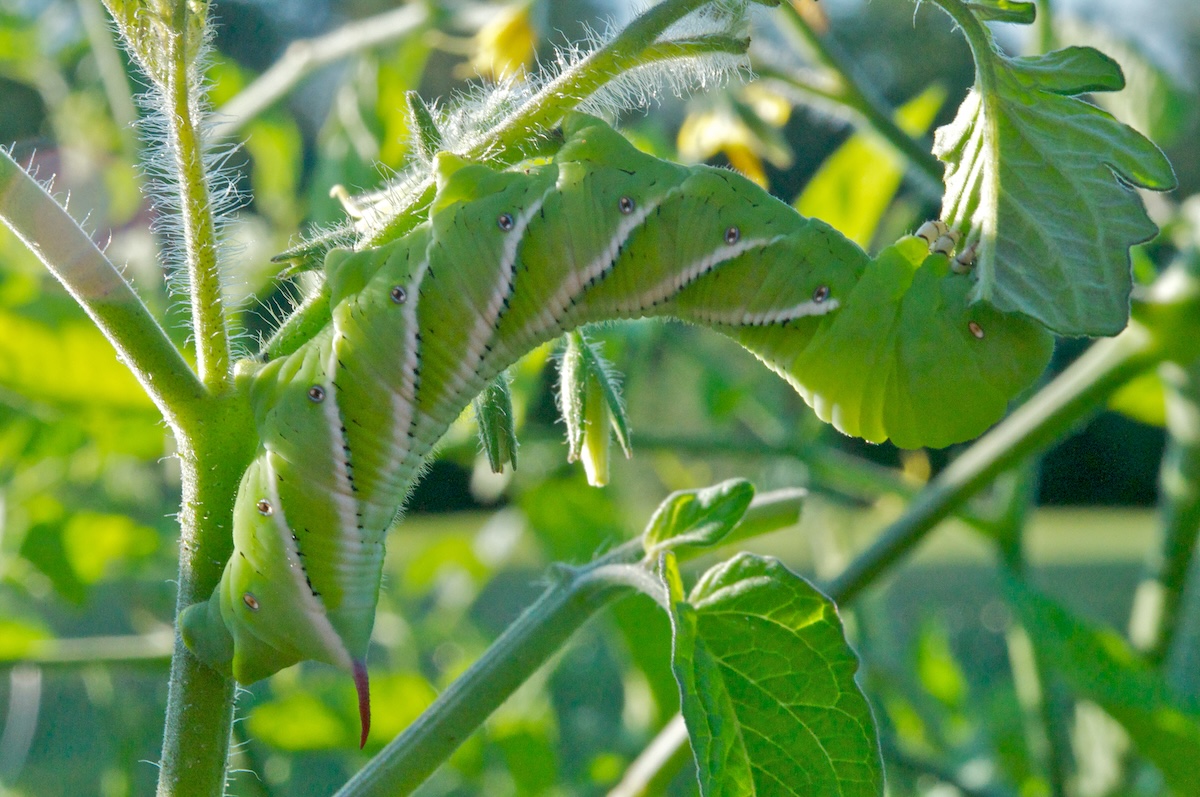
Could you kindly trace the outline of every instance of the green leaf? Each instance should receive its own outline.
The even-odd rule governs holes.
[[[1127,324],[1131,285],[1129,247],[1152,237],[1157,232],[1132,186],[1160,190],[1172,189],[1176,182],[1169,162],[1154,144],[1107,113],[1075,97],[1080,93],[1117,90],[1125,84],[1118,64],[1092,48],[1073,47],[1034,57],[1010,58],[997,52],[988,29],[957,0],[938,0],[966,32],[976,60],[976,83],[953,122],[936,133],[934,153],[948,164],[942,218],[977,246],[975,298],[987,300],[1001,310],[1023,312],[1063,335],[1109,335],[1120,331]]]
[[[345,746],[352,733],[343,718],[316,695],[301,691],[294,691],[288,694],[257,706],[251,711],[247,719],[248,732],[256,739],[277,749],[294,751],[330,749]]]
[[[648,557],[655,558],[662,551],[686,546],[705,547],[717,544],[739,523],[749,507],[755,492],[753,485],[744,479],[732,479],[705,489],[677,491],[668,496],[656,510],[643,534],[643,545]]]
[[[895,149],[873,134],[855,133],[825,160],[793,205],[801,214],[822,219],[864,248],[869,246],[883,216],[899,188],[905,171],[906,161]],[[896,111],[897,124],[907,133],[920,136],[927,131],[946,98],[945,90],[938,86],[931,86]]]
[[[1072,614],[1056,603],[1019,583],[1009,582],[1005,587],[1048,670],[1059,675],[1080,695],[1096,703],[1124,727],[1141,753],[1159,768],[1172,794],[1185,795],[1200,794],[1200,721],[1196,706],[1186,706],[1179,695],[1173,693],[1161,673],[1138,658],[1121,636],[1111,630],[1095,626]]]
[[[10,661],[19,660],[29,655],[37,646],[40,642],[52,638],[52,634],[43,627],[23,619],[0,618],[0,661]]]
[[[1094,98],[1097,103],[1162,146],[1172,146],[1187,131],[1196,117],[1197,103],[1196,89],[1188,86],[1170,69],[1162,65],[1163,50],[1142,45],[1133,37],[1113,28],[1089,24],[1079,19],[1060,17],[1055,19],[1055,29],[1063,39],[1077,44],[1094,46],[1111,56],[1120,64],[1127,83],[1126,90],[1116,94],[1103,94]]]
[[[859,663],[846,641],[833,603],[774,559],[742,554],[708,571],[685,602],[672,555],[663,556],[674,634],[673,666],[681,689],[682,708],[696,758],[702,795],[837,795],[841,797],[876,797],[884,792],[882,766],[872,713],[854,678]]]
[[[11,312],[0,312],[0,387],[31,400],[61,407],[104,407],[158,417],[157,411],[130,371],[119,362],[111,345],[90,321],[61,320],[52,326]]]

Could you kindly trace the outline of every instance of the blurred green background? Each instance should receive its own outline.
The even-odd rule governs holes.
[[[745,475],[761,489],[807,485],[813,493],[801,525],[757,543],[805,574],[826,579],[903,507],[891,486],[921,483],[954,452],[902,453],[844,438],[816,421],[793,392],[731,343],[678,324],[633,323],[595,333],[624,376],[636,457],[614,463],[611,486],[597,491],[566,460],[555,403],[552,350],[540,350],[513,369],[521,448],[519,470],[495,477],[482,461],[469,417],[456,424],[391,540],[371,662],[375,724],[367,753],[359,753],[352,684],[320,665],[293,668],[247,690],[240,699],[233,795],[329,795],[371,752],[401,729],[537,595],[548,562],[582,562],[635,533],[667,492]],[[156,779],[173,615],[178,475],[167,430],[104,339],[19,241],[0,229],[0,793],[18,795],[146,795]],[[1046,749],[1065,751],[1071,795],[1160,794],[1161,781],[1151,767],[1138,767],[1130,785],[1115,786],[1109,775],[1129,744],[1110,718],[1048,681],[1045,738],[1030,730],[1019,685],[1023,647],[1000,596],[992,547],[976,533],[955,525],[846,613],[881,727],[892,795],[1052,795]],[[493,74],[629,17],[626,3],[537,1],[521,4],[438,4],[408,35],[315,69],[285,97],[225,134],[243,142],[224,172],[243,200],[226,221],[228,291],[249,354],[298,288],[278,281],[269,257],[344,215],[330,187],[367,190],[406,162],[405,90],[446,102],[479,74]],[[171,218],[145,199],[146,109],[98,0],[0,0],[0,141],[53,186],[185,347],[186,311],[165,234]],[[631,599],[584,628],[568,650],[501,710],[424,789],[424,794],[606,794],[677,706],[666,619],[645,600]],[[775,192],[875,247],[937,215],[939,199],[916,179],[886,187],[896,159],[869,137],[846,144],[856,129],[837,108],[813,100],[796,86],[733,84],[685,99],[665,96],[621,121],[638,144],[660,155],[731,165],[765,181]],[[1142,564],[1154,544],[1156,483],[1163,444],[1160,397],[1151,383],[1122,394],[1122,413],[1106,412],[1051,450],[1040,464],[1026,547],[1039,585],[1087,617],[1124,629]],[[1196,87],[1200,82],[1200,7],[1191,0],[1056,1],[1053,33],[1061,43],[1094,43],[1123,62],[1131,88],[1103,102],[1167,149],[1181,180],[1175,195],[1147,200],[1169,234],[1141,249],[1138,262],[1147,272],[1196,240],[1200,178]],[[904,117],[915,130],[949,121],[973,74],[967,47],[935,8],[901,0],[796,2],[816,27],[827,23],[860,79],[893,108],[919,97]],[[218,122],[231,122],[230,102],[297,41],[391,9],[374,0],[216,2],[217,28],[207,74]],[[786,30],[765,13],[755,32],[756,57],[804,76],[813,68]],[[1196,696],[1200,612],[1193,611],[1169,673],[1177,690]],[[999,39],[1013,53],[1035,47],[1032,31],[1004,29]],[[668,788],[673,795],[696,791],[686,761]],[[1061,370],[1087,343],[1062,341],[1054,365]]]

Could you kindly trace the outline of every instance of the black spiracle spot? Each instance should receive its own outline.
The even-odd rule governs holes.
[[[310,400],[315,403],[322,403],[326,394],[324,388],[319,385],[313,385],[307,390],[307,395]]]
[[[724,240],[727,245],[733,245],[739,242],[741,238],[741,234],[740,229],[736,226],[731,226],[724,232]]]
[[[498,216],[497,223],[500,230],[506,232],[510,231],[514,228],[515,224],[512,214],[503,213]]]
[[[270,502],[265,499],[260,499],[256,504],[256,508],[259,513],[264,516],[269,516],[273,514],[273,508]]]
[[[393,286],[390,290],[389,294],[392,302],[398,305],[404,304],[407,298],[407,291],[401,286]]]
[[[252,593],[246,592],[243,596],[243,602],[251,611],[257,611],[260,607],[259,601],[257,599]]]
[[[820,285],[813,291],[812,298],[813,302],[820,304],[828,300],[830,296],[830,288],[826,285]]]
[[[635,210],[636,204],[632,198],[627,196],[622,196],[619,200],[618,205],[620,212],[625,215],[629,215]]]

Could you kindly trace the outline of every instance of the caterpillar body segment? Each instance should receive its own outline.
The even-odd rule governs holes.
[[[506,172],[444,154],[435,159],[437,190],[428,219],[402,238],[367,252],[332,251],[325,263],[331,298],[331,321],[316,337],[256,373],[252,390],[262,447],[242,482],[235,510],[235,551],[211,600],[184,611],[184,640],[207,662],[247,684],[299,660],[316,659],[355,673],[367,728],[365,662],[380,581],[384,537],[435,442],[472,399],[521,355],[572,328],[604,320],[661,315],[711,327],[742,343],[793,384],[821,416],[848,434],[910,447],[946,445],[976,436],[1002,415],[1008,400],[1036,378],[1050,356],[1051,337],[1033,322],[969,302],[970,276],[951,274],[946,254],[929,252],[930,240],[908,237],[873,259],[826,224],[806,218],[734,173],[703,167],[684,168],[640,153],[601,120],[573,113],[564,122],[565,144],[551,162]]]

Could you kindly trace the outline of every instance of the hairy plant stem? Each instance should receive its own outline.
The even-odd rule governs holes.
[[[163,88],[168,106],[165,116],[170,139],[170,150],[174,153],[184,249],[190,289],[192,328],[196,346],[197,368],[201,382],[213,393],[220,393],[229,387],[231,353],[217,260],[218,241],[211,194],[206,170],[195,79],[195,65],[187,59],[188,4],[178,3],[173,34],[169,39],[169,71]]]
[[[176,614],[192,604],[208,599],[218,583],[226,561],[232,553],[232,505],[241,476],[252,458],[257,442],[249,406],[242,396],[231,395],[206,399],[198,426],[178,441],[183,481],[180,521],[180,560]],[[157,796],[192,795],[223,795],[236,684],[198,660],[185,645],[177,630],[172,660]]]

